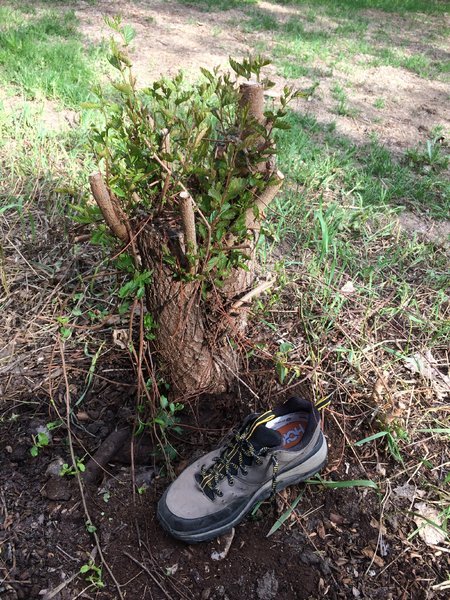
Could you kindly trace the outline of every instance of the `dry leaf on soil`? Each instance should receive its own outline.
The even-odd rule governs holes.
[[[415,511],[419,514],[413,517],[419,529],[418,534],[427,545],[438,545],[444,542],[446,538],[445,533],[430,523],[431,522],[436,523],[437,526],[442,526],[442,521],[437,510],[423,502],[415,504]]]
[[[412,373],[417,373],[430,383],[433,390],[440,401],[450,397],[450,377],[441,372],[436,366],[437,362],[430,350],[426,350],[422,353],[418,352],[404,360],[405,365]]]

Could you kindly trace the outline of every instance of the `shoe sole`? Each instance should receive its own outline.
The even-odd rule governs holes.
[[[194,543],[208,541],[225,534],[232,529],[235,525],[239,524],[256,503],[269,498],[272,492],[272,482],[269,480],[266,484],[255,493],[249,500],[243,509],[228,523],[217,528],[204,531],[200,533],[191,533],[175,530],[165,521],[158,510],[157,517],[163,528],[175,538],[188,543]],[[299,483],[308,479],[320,471],[327,463],[327,443],[323,436],[323,442],[318,451],[299,466],[279,475],[277,481],[276,492],[280,491],[292,485]],[[305,468],[309,469],[305,472]]]

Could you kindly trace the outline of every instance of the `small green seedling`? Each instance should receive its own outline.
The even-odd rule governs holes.
[[[86,530],[90,533],[95,533],[97,530],[96,526],[92,524],[92,522],[88,520],[85,524],[86,528]]]
[[[102,579],[102,570],[100,567],[96,566],[94,562],[90,559],[89,563],[83,565],[80,569],[80,573],[86,576],[86,581],[92,583],[96,588],[101,589],[105,587],[105,584]]]
[[[392,426],[394,427],[376,433],[356,442],[354,445],[359,446],[379,438],[383,438],[386,440],[389,451],[394,459],[401,463],[404,462],[401,454],[399,441],[408,441],[408,433],[399,426]]]
[[[279,378],[280,383],[283,384],[286,382],[288,375],[290,375],[289,382],[296,378],[300,376],[300,369],[296,366],[289,363],[289,354],[294,348],[293,344],[289,342],[282,342],[279,347],[279,349],[275,355],[276,359],[275,368]]]
[[[40,450],[45,447],[49,445],[50,440],[47,434],[40,431],[36,436],[34,435],[32,436],[34,444],[30,450],[30,454],[34,457],[38,456]]]
[[[76,465],[74,466],[67,463],[64,463],[61,468],[60,472],[60,476],[71,476],[75,475],[79,472],[82,473],[84,472],[86,468],[84,464],[81,459],[76,459]]]

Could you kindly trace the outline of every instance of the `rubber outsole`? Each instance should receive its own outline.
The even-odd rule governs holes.
[[[228,532],[236,525],[240,523],[256,503],[266,499],[270,497],[272,491],[270,480],[265,486],[253,495],[242,510],[229,522],[220,527],[197,533],[191,533],[175,530],[166,522],[158,510],[157,517],[163,528],[173,537],[187,543],[197,543],[211,540]],[[278,481],[276,490],[280,491],[291,485],[297,484],[308,479],[322,470],[327,463],[327,454],[321,464],[310,471],[299,476],[295,475]]]

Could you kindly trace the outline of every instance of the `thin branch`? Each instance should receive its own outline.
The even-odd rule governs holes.
[[[161,151],[165,154],[170,154],[171,150],[171,142],[169,129],[165,128],[161,130],[162,139],[161,142]],[[164,164],[165,164],[168,171],[170,172],[172,171],[172,167],[170,162],[166,160],[163,160]]]
[[[143,570],[148,574],[163,593],[165,597],[169,600],[172,598],[158,580],[155,576],[144,564],[139,561],[129,553],[127,551],[123,551],[123,554],[126,556]]]

